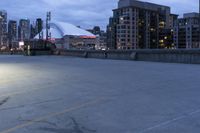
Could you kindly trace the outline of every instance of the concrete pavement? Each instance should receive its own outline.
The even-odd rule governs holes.
[[[173,64],[163,63],[141,62],[107,60],[72,58],[59,56],[39,56],[35,57],[13,56],[0,56],[0,133],[198,133],[200,130],[200,74],[200,69],[199,65]]]

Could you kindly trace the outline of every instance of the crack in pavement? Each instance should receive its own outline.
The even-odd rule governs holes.
[[[58,99],[54,99],[42,101],[28,104],[19,105],[10,107],[0,108],[0,111],[10,110],[15,109],[23,108],[27,106],[37,105],[46,103],[50,103],[60,101],[63,99],[61,98],[56,98]],[[1,106],[1,101],[0,104]],[[8,100],[8,99],[7,98],[7,100]],[[5,101],[4,100],[4,102],[5,102]]]
[[[10,98],[11,97],[8,97],[4,98],[4,99],[0,101],[0,106],[4,105]]]
[[[43,123],[48,124],[52,126],[57,127],[57,124],[52,122],[50,122],[46,120],[42,121],[35,122],[37,123]],[[31,122],[33,120],[19,120],[22,121],[27,122]]]
[[[38,122],[48,120],[50,118],[62,115],[63,114],[65,114],[79,109],[91,106],[94,105],[92,106],[102,103],[104,100],[104,103],[106,99],[104,98],[98,98],[84,103],[80,103],[69,108],[65,108],[65,109],[59,112],[50,113],[34,119],[32,121],[20,124],[5,130],[1,131],[0,132],[1,133],[8,133],[15,132],[17,130],[28,127]],[[62,133],[61,131],[60,133]]]
[[[70,116],[71,124],[67,127],[69,128],[61,128],[55,127],[57,128],[45,127],[40,127],[39,130],[50,132],[59,133],[86,133],[84,132],[91,133],[95,133],[96,131],[97,130],[92,130],[80,125],[76,120],[75,118],[71,117]]]

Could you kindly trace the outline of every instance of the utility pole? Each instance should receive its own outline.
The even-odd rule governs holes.
[[[51,12],[47,12],[46,21],[46,42],[45,40],[46,44],[45,42],[45,49],[47,44],[47,43],[50,38],[51,38],[50,27],[51,16]]]
[[[48,40],[50,36],[50,26],[51,16],[51,12],[47,12],[46,23],[46,40]]]

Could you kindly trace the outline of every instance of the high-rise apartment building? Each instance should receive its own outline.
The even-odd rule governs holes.
[[[17,47],[17,21],[11,20],[8,22],[8,40],[9,48],[13,48]]]
[[[199,46],[200,44],[200,0],[199,1]]]
[[[1,11],[0,12],[0,46],[7,46],[7,12],[3,10]]]
[[[169,44],[165,44],[166,40],[173,40],[171,36],[172,35],[174,22],[176,20],[177,16],[178,15],[175,15],[171,14],[170,7],[146,2],[143,2],[135,0],[119,0],[118,4],[118,8],[113,10],[113,16],[114,17],[110,18],[110,22],[107,28],[108,36],[108,45],[111,49],[115,48],[120,49],[137,49],[156,48],[160,48],[173,47],[173,43]]]
[[[43,37],[42,38],[43,34],[42,32],[43,26],[43,20],[41,18],[37,18],[39,19],[35,19],[37,20],[35,21],[31,24],[31,34],[30,38],[32,39],[38,34],[39,34],[39,38],[42,39]]]
[[[35,22],[33,22],[30,26],[30,39],[33,39],[35,36],[36,35]]]
[[[117,22],[117,18],[111,17],[109,19],[109,23],[107,27],[107,32],[106,30],[107,34],[107,48],[110,49],[117,49],[116,40],[116,32],[117,28],[116,30],[117,23],[115,22]]]
[[[199,31],[199,13],[187,13],[183,15],[183,18],[178,19],[175,24],[174,29],[174,42],[178,49],[179,48],[200,48],[200,44]]]
[[[36,34],[39,34],[40,38],[44,38],[42,37],[43,35],[42,34],[44,33],[41,33],[43,28],[43,20],[40,18],[39,17],[36,21],[36,25],[35,30],[36,28]]]
[[[20,19],[18,29],[18,37],[19,41],[29,40],[30,38],[30,32],[31,34],[30,25],[30,20],[28,19]]]

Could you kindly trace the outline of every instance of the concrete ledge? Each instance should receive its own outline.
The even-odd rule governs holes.
[[[58,55],[56,53],[59,53],[59,55],[64,55],[64,56],[76,56],[76,57],[84,57],[85,58],[87,55],[86,55],[86,51],[78,51],[78,50],[57,50],[54,52],[55,55]],[[56,53],[55,52],[56,52]]]
[[[131,55],[132,51],[107,51],[107,56],[108,54],[107,58],[110,59],[114,59],[127,60],[131,60]]]
[[[23,52],[21,51],[12,51],[14,52],[8,51],[0,51],[0,55],[23,55]]]
[[[108,59],[125,60],[144,61],[162,62],[177,63],[199,64],[200,64],[200,49],[182,50],[184,49],[176,50],[159,50],[155,49],[157,50],[129,50],[123,51],[117,50],[101,51],[73,50],[57,50],[53,53],[56,55],[73,56],[78,57],[89,58]]]
[[[108,59],[123,60],[145,61],[161,62],[176,63],[198,64],[200,64],[200,49],[193,49],[187,50],[183,49],[175,50],[161,50],[155,49],[157,50],[127,50],[123,51],[119,50],[99,51],[85,50],[56,50],[52,52],[54,53],[44,51],[40,51],[37,53],[33,53],[36,55],[51,55],[51,54],[55,55],[70,56],[86,58]],[[21,51],[10,52],[8,51],[0,51],[0,56],[1,54],[8,55],[14,54],[17,55],[22,55],[25,53]]]
[[[48,55],[52,55],[52,52],[48,50],[46,51],[40,50],[42,51],[39,50],[37,51],[31,51],[30,55],[31,54],[30,56],[37,56]]]

